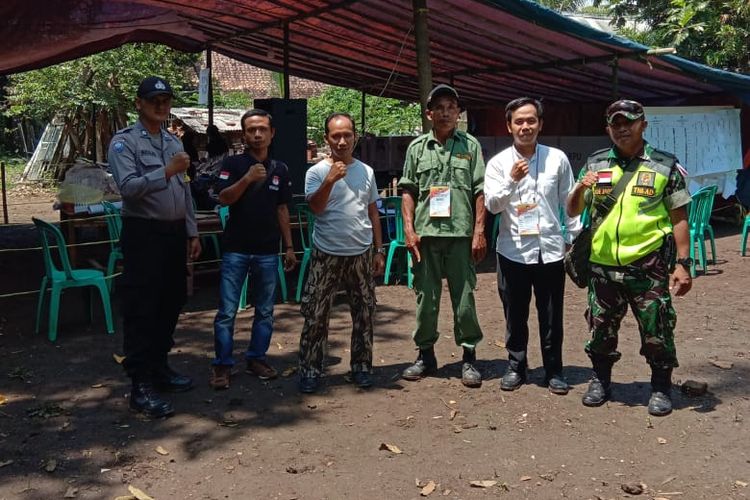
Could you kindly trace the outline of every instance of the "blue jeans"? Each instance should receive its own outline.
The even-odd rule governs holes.
[[[244,280],[249,274],[252,281],[253,299],[255,311],[250,342],[246,354],[246,359],[264,359],[269,346],[273,330],[273,310],[276,286],[278,259],[277,254],[265,255],[256,255],[228,252],[222,255],[220,290],[220,300],[217,314],[214,321],[215,358],[212,365],[234,366],[234,361],[232,357],[234,325]]]

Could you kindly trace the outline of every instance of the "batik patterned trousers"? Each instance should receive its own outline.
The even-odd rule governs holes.
[[[352,323],[351,346],[351,372],[363,371],[370,372],[372,367],[373,320],[376,299],[372,271],[372,250],[353,256],[338,256],[327,254],[313,247],[309,274],[301,301],[301,312],[305,320],[300,341],[300,356],[299,365],[300,375],[304,377],[317,377],[323,373],[327,342],[329,319],[333,298],[339,289],[344,289],[351,311]]]

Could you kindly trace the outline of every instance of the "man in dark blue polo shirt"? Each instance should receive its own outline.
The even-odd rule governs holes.
[[[287,204],[291,201],[291,184],[287,167],[283,162],[269,159],[269,147],[275,132],[270,114],[263,110],[253,109],[242,115],[241,122],[246,149],[243,154],[228,157],[224,160],[220,171],[219,200],[222,205],[229,206],[229,217],[224,232],[219,307],[214,323],[215,355],[209,384],[216,390],[229,388],[231,370],[234,363],[232,356],[234,324],[243,284],[248,272],[251,276],[255,311],[250,343],[246,352],[247,371],[263,380],[275,378],[278,373],[265,360],[273,329],[273,311],[280,235],[284,242],[284,268],[289,271],[297,264],[293,249]]]

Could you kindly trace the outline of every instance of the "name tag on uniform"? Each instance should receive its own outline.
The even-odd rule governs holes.
[[[451,213],[450,188],[449,186],[431,186],[429,197],[430,217],[442,218],[446,217],[450,217]]]
[[[523,236],[536,235],[540,234],[539,223],[539,211],[537,203],[518,203],[516,207],[518,215],[519,235]]]
[[[655,173],[650,171],[640,171],[637,176],[636,183],[632,190],[632,195],[644,197],[653,197],[655,194]]]

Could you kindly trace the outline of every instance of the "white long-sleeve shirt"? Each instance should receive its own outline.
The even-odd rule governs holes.
[[[539,263],[540,254],[543,264],[563,260],[565,249],[565,243],[562,232],[561,215],[565,222],[568,244],[581,230],[579,217],[567,217],[565,210],[565,202],[574,185],[572,169],[567,157],[561,150],[539,144],[529,162],[529,173],[517,183],[511,178],[510,173],[514,163],[523,156],[512,146],[493,157],[486,165],[484,192],[486,208],[493,214],[501,214],[496,246],[496,251],[505,258],[519,263],[530,264]],[[518,205],[526,203],[537,203],[536,214],[538,218],[538,234],[520,235]]]

